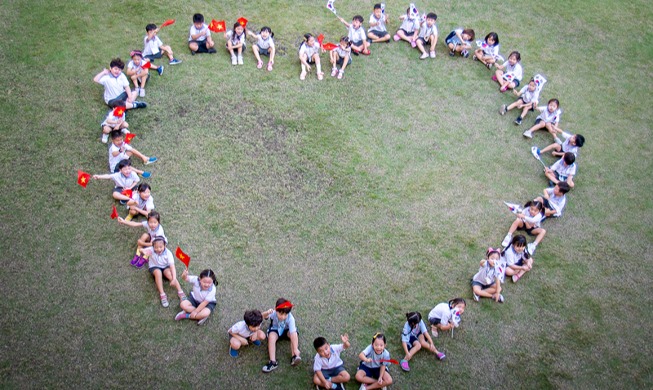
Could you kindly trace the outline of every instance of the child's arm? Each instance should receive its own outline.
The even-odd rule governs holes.
[[[109,74],[109,70],[105,68],[93,78],[93,81],[99,84],[100,79],[105,75]]]
[[[258,39],[259,35],[249,30],[246,30],[247,35],[253,38]]]
[[[360,360],[365,362],[368,363],[372,363],[373,359],[372,358],[368,358],[364,353],[364,351],[362,351],[358,356]]]
[[[93,175],[92,178],[95,179],[105,180],[106,179],[112,179],[112,178],[111,174],[103,174],[101,175]]]
[[[271,308],[266,311],[262,313],[263,318],[265,319],[269,319],[270,316],[274,311],[275,310]]]
[[[348,29],[350,27],[350,23],[349,23],[341,17],[339,15],[338,18]]]
[[[182,272],[181,277],[184,281],[188,282],[188,269],[186,269]]]
[[[122,218],[123,217],[118,217],[117,220],[119,224],[121,224],[133,227],[143,227],[142,223],[132,221],[128,221]]]
[[[123,121],[122,117],[115,119],[113,119],[117,117],[110,115],[106,118],[105,122],[112,127],[114,127],[121,124]]]
[[[343,334],[345,335],[341,335],[341,339],[343,342],[343,347],[344,349],[348,349],[350,346],[349,338],[347,333]]]
[[[197,316],[203,309],[207,307],[209,302],[205,300],[199,304],[196,309],[191,312],[190,317],[193,318]]]

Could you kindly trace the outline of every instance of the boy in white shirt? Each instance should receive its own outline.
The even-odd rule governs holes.
[[[329,389],[345,390],[344,384],[350,380],[350,374],[344,369],[344,364],[340,356],[341,352],[350,347],[348,335],[346,334],[340,336],[343,344],[330,345],[323,336],[315,339],[313,345],[317,352],[314,359],[314,370],[313,383],[319,386]]]
[[[432,58],[436,57],[435,47],[437,43],[438,33],[437,27],[435,24],[438,16],[434,13],[428,13],[426,17],[426,21],[421,25],[416,44],[421,53],[420,59]],[[427,53],[425,48],[426,44],[429,44],[429,53]]]
[[[386,42],[390,42],[390,35],[387,30],[386,25],[388,18],[387,14],[385,12],[384,5],[380,3],[374,4],[373,12],[370,17],[369,22],[369,27],[367,36],[369,40],[373,43]]]
[[[117,165],[120,161],[128,159],[133,155],[139,158],[147,165],[157,162],[158,160],[155,156],[149,157],[144,155],[130,145],[125,142],[123,133],[119,130],[113,130],[110,135],[112,142],[109,148],[109,166],[110,172],[116,172]],[[143,172],[140,171],[136,173]]]
[[[268,311],[262,314],[259,310],[251,310],[245,312],[243,320],[236,323],[227,331],[230,336],[230,347],[229,352],[231,357],[235,358],[238,357],[240,348],[251,343],[257,346],[261,346],[261,340],[265,340],[266,336],[264,332],[261,330],[261,326],[263,319],[268,319],[270,312]]]
[[[341,22],[348,28],[348,38],[351,43],[351,47],[352,51],[356,54],[361,53],[365,55],[370,55],[369,44],[365,30],[362,26],[364,20],[362,16],[356,14],[353,18],[351,23],[346,22],[342,17],[338,17]]]
[[[290,348],[292,356],[290,362],[292,366],[298,365],[301,361],[300,352],[298,348],[298,332],[294,318],[291,312],[293,306],[291,302],[283,298],[279,298],[276,302],[275,308],[266,311],[266,315],[270,318],[270,325],[268,329],[268,350],[270,361],[261,369],[265,373],[269,373],[279,367],[276,358],[276,344],[278,340],[286,339],[290,341]]]
[[[212,54],[216,53],[214,46],[215,44],[211,37],[210,31],[207,24],[204,23],[204,16],[198,13],[193,15],[193,23],[190,28],[188,41],[192,56],[198,53],[207,53]]]
[[[550,167],[545,169],[545,176],[549,179],[551,184],[555,185],[561,182],[567,182],[570,188],[574,187],[573,177],[575,176],[577,168],[575,161],[574,153],[568,152],[564,154],[565,155]]]
[[[129,125],[126,121],[126,114],[123,109],[117,109],[120,107],[125,107],[126,102],[123,100],[114,100],[104,120],[101,124],[102,134],[101,142],[106,144],[108,141],[110,133],[114,130],[118,130],[125,134],[130,133],[127,129]]]
[[[144,38],[144,42],[143,57],[153,62],[156,59],[161,59],[164,53],[169,58],[169,65],[173,65],[180,64],[182,61],[175,58],[172,50],[169,45],[164,45],[163,43],[157,35],[160,30],[155,24],[148,24],[146,27],[146,35]],[[158,74],[162,76],[164,68],[163,65],[157,66],[152,63],[152,68],[157,70]]]
[[[545,188],[543,191],[543,196],[534,199],[544,204],[545,217],[560,217],[566,204],[566,195],[570,190],[568,183],[560,180],[553,188]]]
[[[93,81],[104,87],[104,93],[103,97],[106,104],[110,107],[117,101],[125,101],[125,105],[126,109],[139,108],[144,108],[148,105],[144,102],[136,101],[136,94],[131,91],[128,80],[123,72],[125,65],[123,61],[119,58],[115,58],[110,63],[110,69],[104,69],[93,78]]]

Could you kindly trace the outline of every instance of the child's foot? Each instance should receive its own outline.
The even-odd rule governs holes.
[[[301,361],[301,357],[299,356],[293,355],[291,358],[291,363],[290,361],[291,366],[297,366]]]
[[[182,61],[175,58],[173,58],[173,59],[169,61],[169,65],[173,65],[180,64]]]
[[[229,349],[229,353],[232,358],[237,358],[239,354],[239,352],[230,347]]]
[[[251,343],[256,346],[260,346],[261,345],[261,341],[259,340],[255,340]]]
[[[429,54],[425,52],[420,56],[421,61],[422,60],[428,58],[429,58]]]
[[[480,300],[480,296],[473,292],[473,299],[475,302],[479,302]]]
[[[357,56],[361,53],[360,52],[358,49],[351,48],[353,49],[351,49],[352,53],[353,54]]]
[[[449,51],[449,56],[453,57],[455,54],[456,53],[452,50]]]
[[[441,352],[437,352],[436,355],[436,356],[439,360],[443,360],[447,357],[446,356],[445,354]]]
[[[169,306],[169,302],[168,302],[166,294],[160,294],[160,298],[161,304],[164,308],[167,308]]]
[[[145,90],[144,88],[140,88],[139,91],[139,97],[145,97]]]
[[[158,161],[158,158],[153,156],[152,157],[148,157],[150,158],[145,162],[145,165],[148,165],[154,163]]]
[[[531,152],[534,158],[539,159],[540,155],[540,149],[535,146],[534,145],[531,149]]]
[[[523,136],[527,138],[532,139],[533,137],[532,132],[528,130],[524,132],[523,131]]]
[[[188,318],[187,315],[188,314],[184,311],[180,311],[175,317],[174,319],[177,321],[179,321]]]
[[[467,50],[463,50],[462,52],[461,50],[461,56],[465,57],[463,58],[468,58],[469,56],[469,52]]]
[[[308,73],[304,70],[303,69],[300,75],[300,80],[305,80],[307,74]]]
[[[521,277],[517,274],[513,274],[515,275],[512,275],[512,279],[513,283],[516,283],[520,278]]]
[[[216,49],[212,48],[211,48],[207,50],[207,53],[210,54],[214,54],[216,53]]]
[[[183,291],[179,291],[178,293],[177,291],[178,298],[179,296],[180,301],[186,300],[187,298],[184,292]]]
[[[363,55],[367,55],[367,56],[371,54],[370,50],[368,49],[364,49],[362,52]]]
[[[257,69],[262,69],[263,65],[262,61],[259,60],[257,63]]]
[[[402,359],[400,363],[400,366],[402,370],[408,372],[410,371],[410,368],[407,360]]]
[[[201,326],[208,321],[208,320],[210,316],[208,316],[198,321],[197,324],[199,326]]]
[[[416,45],[416,41],[415,40],[411,40],[410,43],[412,48],[414,48],[418,45]]]
[[[507,112],[507,105],[503,104],[500,109],[499,113],[501,114],[499,115],[505,115]]]
[[[118,202],[122,205],[126,205],[128,201],[126,200],[121,200]]]
[[[242,55],[239,55],[237,58],[238,65],[243,65],[243,59]]]
[[[492,80],[496,82],[498,81],[497,77],[495,76],[497,75],[492,75]]]
[[[518,116],[514,122],[517,125],[521,125],[522,123],[522,117],[520,116]]]
[[[163,74],[164,70],[164,66],[162,65],[161,65],[157,68],[157,72],[160,77]]]
[[[133,108],[137,109],[141,108],[145,108],[147,107],[147,103],[138,101],[134,101],[133,104]]]
[[[140,257],[137,253],[133,258],[130,263],[133,266],[135,266],[138,262],[140,258]]]
[[[478,59],[476,55],[473,55],[473,59],[474,61],[478,61]]]
[[[502,93],[507,91],[508,90],[508,86],[506,86],[508,85],[504,86],[500,88],[500,92],[502,92]]]
[[[271,60],[269,63],[268,61],[267,67],[267,71],[271,72],[273,69],[273,63]]]
[[[192,51],[191,49],[191,55],[193,56],[198,52],[196,51]]]
[[[499,299],[498,301],[499,303],[503,303],[505,302],[504,298],[502,294],[499,295]],[[495,299],[495,295],[492,295],[491,299],[493,300]]]
[[[318,72],[317,74],[317,78],[318,80],[322,80],[324,75],[324,73],[322,72]]]
[[[238,63],[238,61],[237,56],[233,55],[231,57],[231,64],[233,65],[237,65]]]
[[[331,76],[334,77],[336,77],[338,73],[338,69],[334,67],[335,68],[332,68]]]
[[[398,41],[402,38],[397,34],[395,34],[393,37],[394,41]]]
[[[262,371],[265,373],[269,373],[278,368],[278,363],[275,361],[270,360],[268,364],[264,366],[263,365]]]
[[[108,142],[109,134],[103,133],[101,140],[101,142],[106,144]]]
[[[141,269],[144,265],[144,264],[148,262],[148,260],[146,258],[142,257],[140,257],[138,262],[136,263],[135,267],[139,269]]]
[[[501,244],[503,248],[504,247],[507,247],[509,245],[512,238],[512,234],[510,233],[508,233],[505,237]]]
[[[151,177],[151,172],[145,171],[140,175],[144,178],[146,178],[146,179]]]
[[[485,64],[488,69],[491,69],[492,68],[492,64],[490,63],[486,63],[488,64]]]
[[[436,52],[434,51],[430,51],[430,58],[436,58]]]
[[[535,253],[537,246],[537,244],[533,243],[529,243],[527,246],[527,250],[532,257]]]
[[[438,336],[438,332],[436,328],[432,328],[431,331],[432,335],[437,338]]]
[[[344,76],[344,71],[341,70],[338,72],[337,79],[342,79]]]

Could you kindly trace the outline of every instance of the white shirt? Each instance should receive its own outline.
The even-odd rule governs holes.
[[[125,92],[125,88],[129,86],[129,83],[125,75],[121,72],[119,76],[115,77],[110,73],[103,76],[99,79],[99,84],[103,85],[105,89],[103,97],[106,103],[115,98],[124,92]]]
[[[208,36],[210,37],[210,30],[208,30],[208,26],[205,22],[200,29],[196,29],[194,24],[191,25],[190,30],[188,41],[192,41],[193,40],[192,35],[196,35],[200,33],[201,31],[209,35],[203,35],[202,35],[195,40],[195,41],[200,42],[205,41],[207,37]]]
[[[307,42],[302,43],[299,50],[300,57],[302,53],[306,53],[308,61],[312,61],[312,58],[314,54],[318,54],[319,56],[320,44],[316,41],[314,45],[313,46],[309,46]]]
[[[232,334],[236,334],[244,338],[248,338],[254,334],[256,332],[252,332],[247,325],[244,320],[241,320],[233,325],[229,330],[228,332]]]
[[[244,32],[239,36],[235,34],[236,33],[232,30],[228,30],[226,33],[226,39],[230,41],[232,45],[243,44],[245,44],[246,33]]]
[[[361,361],[362,364],[368,367],[373,368],[377,368],[382,365],[389,366],[390,362],[380,362],[380,360],[390,360],[390,354],[385,348],[381,354],[378,354],[375,352],[372,343],[365,348],[362,352],[367,358],[371,358],[373,362],[369,363]]]
[[[140,180],[138,176],[135,172],[131,172],[129,176],[125,177],[121,172],[117,172],[109,175],[114,182],[116,187],[128,188],[132,188],[132,185],[139,182]]]
[[[561,110],[559,108],[554,111],[553,113],[549,112],[548,107],[549,106],[542,106],[538,107],[538,109],[541,113],[537,117],[536,119],[540,119],[544,121],[546,123],[551,123],[555,124],[559,123],[561,114]]]
[[[169,267],[174,265],[174,259],[172,254],[170,250],[166,248],[163,253],[159,255],[153,249],[149,258],[149,268],[157,267],[164,268]]]
[[[508,81],[512,81],[514,79],[521,81],[523,77],[523,69],[519,61],[514,64],[516,65],[510,65],[509,61],[505,61],[504,64],[505,68],[503,78]]]
[[[449,307],[449,303],[440,303],[431,310],[428,315],[429,320],[435,318],[439,318],[442,325],[447,325],[452,319],[453,315],[452,311]]]
[[[213,283],[208,290],[202,290],[199,277],[190,275],[188,277],[188,282],[192,285],[192,289],[191,294],[196,302],[200,303],[204,301],[211,303],[216,301],[216,289]]]
[[[373,23],[378,23],[378,24],[374,26],[369,28],[370,31],[385,32],[387,32],[386,23],[386,17],[383,13],[380,19],[376,19],[375,15],[371,14],[369,21],[370,25]]]
[[[419,37],[425,40],[427,42],[431,35],[436,35],[436,37],[438,33],[436,24],[434,22],[433,26],[429,27],[428,26],[426,22],[424,22],[420,28]]]
[[[420,320],[420,322],[416,328],[411,328],[408,322],[406,321],[404,326],[402,330],[402,336],[401,338],[402,342],[409,343],[411,335],[417,338],[423,333],[426,333],[427,331],[426,325],[425,325],[423,320]]]
[[[280,337],[282,335],[287,331],[289,333],[297,333],[297,328],[296,328],[294,316],[289,312],[288,316],[284,322],[280,322],[278,318],[275,310],[270,316],[271,323],[269,329],[277,331]]]
[[[344,58],[348,55],[351,56],[351,47],[346,47],[348,48],[344,49],[339,45],[337,47],[332,50],[336,52],[340,58]]]
[[[526,261],[527,259],[526,250],[525,250],[518,254],[514,249],[515,248],[511,245],[505,252],[503,256],[503,260],[505,261],[507,267],[517,264],[520,260],[522,260]]]
[[[133,191],[132,196],[132,200],[136,201],[137,203],[137,207],[140,209],[148,211],[152,211],[154,208],[153,197],[152,195],[145,201],[142,200],[138,191]]]
[[[147,230],[147,232],[150,236],[151,241],[153,241],[155,237],[162,237],[167,240],[164,230],[161,224],[158,225],[156,229],[152,230],[149,226],[148,222],[147,220],[141,222],[142,226]]]
[[[484,55],[494,57],[492,58],[497,58],[499,54],[499,50],[500,46],[499,44],[493,45],[495,46],[490,46],[487,42],[483,41],[481,45]]]
[[[133,149],[130,145],[123,142],[122,146],[124,150],[115,156],[112,154],[119,151],[121,147],[111,143],[108,149],[108,153],[109,163],[110,172],[114,172],[116,165],[122,160],[130,158],[127,154],[127,152]]]
[[[536,87],[535,91],[531,92],[528,88],[529,88],[527,83],[520,91],[520,97],[524,103],[528,103],[537,102],[539,98],[539,91]]]
[[[348,29],[348,36],[351,42],[357,42],[366,40],[366,35],[365,30],[362,26],[362,25],[357,29],[353,28],[355,27],[351,23]]]
[[[484,285],[493,285],[496,278],[500,278],[499,279],[502,284],[504,279],[505,273],[505,260],[500,259],[495,261],[495,266],[493,267],[489,266],[489,261],[486,260],[484,265],[480,267],[478,272],[474,275],[473,280],[480,283]]]
[[[403,20],[402,25],[401,23],[400,29],[412,34],[417,29],[421,26],[420,25],[419,19],[410,19],[410,18],[406,16]]]
[[[533,224],[534,228],[536,228],[540,227],[540,222],[544,219],[544,215],[542,212],[538,213],[534,216],[531,216],[528,208],[527,207],[524,211],[525,218],[524,216],[523,220],[531,224]]]
[[[272,37],[270,35],[267,39],[263,39],[260,34],[258,35],[257,36],[257,45],[262,49],[269,49],[270,47],[274,47],[274,42]]]
[[[156,55],[160,51],[159,47],[163,45],[162,41],[160,40],[158,36],[155,35],[152,39],[148,41],[148,37],[147,34],[144,38],[144,45],[143,56],[154,55]]]
[[[561,158],[549,168],[554,171],[558,174],[559,180],[565,181],[568,176],[574,176],[576,173],[576,163],[566,166],[564,163],[564,158]]]
[[[143,70],[142,65],[143,65],[145,61],[143,60],[142,59],[140,65],[136,66],[133,60],[128,63],[127,67],[129,70],[133,70],[136,71],[136,74],[140,74]]]
[[[344,364],[340,357],[340,353],[344,350],[343,344],[330,345],[331,354],[329,359],[322,357],[318,354],[315,355],[313,368],[315,372],[321,371],[327,369],[331,369],[340,366]]]
[[[546,191],[549,196],[548,200],[550,205],[556,210],[555,217],[560,217],[565,206],[566,202],[566,194],[562,194],[562,196],[554,196],[553,186],[552,188],[547,188]]]
[[[121,119],[124,121],[126,117],[126,112],[124,112],[122,116],[118,117],[117,117],[113,115],[114,109],[110,109],[107,114],[106,119],[102,122],[101,126],[106,126],[115,127],[115,124],[109,124],[108,121],[110,120],[115,122]]]
[[[568,152],[572,153],[577,157],[578,157],[578,153],[580,149],[579,147],[575,145],[571,145],[570,140],[570,138],[574,135],[564,132],[562,132],[562,136],[566,139],[565,140],[561,146],[562,152],[566,153]]]

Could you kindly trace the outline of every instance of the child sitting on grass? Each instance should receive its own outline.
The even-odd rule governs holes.
[[[206,269],[201,272],[199,276],[189,275],[186,268],[181,275],[181,278],[192,285],[192,290],[187,298],[181,299],[180,306],[181,310],[175,317],[176,321],[187,319],[196,320],[198,327],[202,325],[209,319],[210,315],[214,310],[216,305],[216,288],[218,284],[215,274],[211,269]]]
[[[360,15],[355,15],[353,18],[351,23],[346,22],[342,17],[337,17],[348,29],[348,37],[351,44],[351,49],[355,54],[361,53],[365,55],[370,55],[369,47],[369,43],[366,35],[365,30],[362,25],[364,18]]]
[[[524,274],[532,269],[533,263],[533,258],[526,249],[527,243],[526,237],[520,234],[513,237],[509,245],[502,251],[501,256],[506,265],[505,272],[505,276],[511,276],[513,283],[516,283]]]
[[[267,71],[273,71],[274,60],[276,49],[273,38],[274,34],[269,27],[265,26],[260,29],[259,35],[247,29],[247,34],[257,40],[257,44],[252,46],[253,52],[257,60],[257,68],[260,69],[263,67],[263,63],[260,56],[268,56],[269,60],[267,66]]]
[[[404,40],[410,43],[413,48],[417,45],[416,41],[419,33],[420,27],[420,23],[419,16],[418,12],[412,13],[410,7],[407,10],[405,15],[401,15],[399,18],[402,22],[399,28],[393,37],[394,41]]]
[[[558,126],[561,116],[562,111],[559,107],[559,100],[555,98],[549,100],[546,106],[537,108],[541,113],[536,117],[535,124],[529,129],[524,132],[523,136],[527,138],[533,138],[533,132],[539,130],[546,129],[552,136],[555,142],[558,132],[563,132]]]
[[[120,109],[120,107],[125,108],[126,102],[123,100],[113,100],[111,103],[110,108],[104,120],[101,124],[102,134],[101,142],[107,144],[110,134],[114,129],[126,134],[130,131],[126,129],[130,126],[126,121],[126,115],[125,110]]]
[[[236,22],[231,30],[225,31],[224,36],[226,43],[226,47],[231,56],[231,61],[232,65],[243,65],[243,58],[242,54],[246,49],[246,30],[240,23]]]
[[[126,109],[139,108],[147,108],[147,103],[136,101],[136,94],[131,91],[128,80],[123,72],[125,64],[119,57],[111,60],[109,69],[104,69],[93,78],[93,81],[104,87],[104,102],[110,107],[115,106],[115,101],[125,101],[125,105]]]
[[[118,218],[118,223],[133,227],[142,227],[146,229],[146,233],[142,234],[137,241],[137,248],[136,253],[130,264],[140,269],[147,261],[147,255],[144,249],[149,248],[153,243],[154,238],[159,237],[166,238],[164,230],[160,222],[160,214],[156,211],[149,211],[146,221],[140,222],[128,221],[119,217]]]
[[[436,24],[437,16],[435,13],[429,13],[426,15],[426,19],[421,25],[416,43],[418,50],[422,53],[420,59],[432,58],[436,57],[435,47],[437,43],[438,36],[438,32]],[[426,46],[428,43],[429,53],[426,52]]]
[[[148,61],[144,61],[142,52],[137,50],[133,50],[130,54],[132,59],[127,65],[127,71],[126,69],[127,76],[129,76],[135,88],[134,93],[141,97],[145,97],[145,87],[146,83],[149,79],[149,70],[143,66]]]
[[[211,34],[207,24],[204,23],[204,16],[198,13],[193,15],[193,23],[190,28],[188,41],[190,50],[192,55],[199,53],[207,53],[212,54],[216,53],[214,46],[215,44],[211,37]]]
[[[319,337],[315,339],[313,343],[314,347],[317,352],[314,359],[313,371],[314,370],[313,382],[316,386],[328,389],[345,390],[344,384],[350,380],[350,374],[344,369],[344,364],[340,356],[342,352],[350,347],[348,334],[341,335],[342,344],[330,345],[324,337]]]
[[[138,176],[132,169],[130,160],[126,159],[119,162],[116,166],[116,172],[108,174],[94,175],[91,178],[98,180],[113,180],[115,185],[112,191],[112,197],[122,203],[120,204],[126,204],[131,198],[128,196],[123,194],[123,191],[128,190],[132,190],[140,180]]]
[[[110,135],[112,141],[108,149],[109,168],[110,172],[117,172],[116,167],[118,163],[124,160],[128,160],[132,155],[141,159],[145,165],[149,165],[158,161],[157,157],[154,156],[150,157],[146,156],[125,142],[123,132],[119,130],[113,130]],[[143,171],[136,170],[137,173],[142,173]]]
[[[370,17],[369,22],[369,27],[367,36],[369,40],[373,43],[386,42],[390,42],[390,34],[388,33],[386,25],[388,18],[387,14],[383,11],[381,3],[374,4],[373,12]]]
[[[490,70],[499,57],[499,49],[500,47],[498,34],[494,32],[490,32],[480,44],[476,41],[479,46],[475,51],[473,58],[473,60],[477,60],[484,64]]]
[[[481,296],[492,299],[499,303],[504,303],[504,298],[501,292],[501,284],[504,278],[505,272],[505,267],[501,261],[499,249],[489,247],[486,253],[486,258],[480,262],[480,267],[478,272],[472,277],[472,289],[474,301],[479,302]]]
[[[355,379],[362,384],[360,390],[384,389],[392,384],[392,378],[388,371],[390,355],[386,348],[386,337],[381,333],[377,333],[373,335],[372,343],[365,348],[359,355],[360,363],[357,371],[355,375]]]
[[[135,216],[142,215],[147,217],[154,208],[153,196],[151,194],[151,188],[149,184],[145,183],[141,183],[136,187],[136,191],[133,191],[131,199],[127,203],[127,207],[129,208],[129,212],[125,219],[127,221],[131,221]]]
[[[419,312],[411,312],[406,314],[407,321],[404,325],[401,336],[402,345],[405,353],[404,357],[400,363],[400,367],[406,372],[410,371],[409,362],[412,358],[420,349],[424,348],[435,354],[439,360],[445,360],[445,354],[437,350],[431,338]]]
[[[530,111],[534,111],[537,107],[540,91],[537,86],[535,79],[530,79],[529,83],[520,90],[518,93],[515,87],[512,92],[519,98],[517,100],[509,105],[502,105],[499,111],[500,115],[504,115],[509,111],[516,108],[522,110],[520,115],[516,118],[515,123],[517,125],[521,125],[523,120]]]
[[[555,185],[561,182],[566,182],[570,188],[574,187],[573,177],[575,176],[577,168],[575,161],[574,153],[568,152],[564,154],[565,155],[550,167],[544,169],[545,175],[550,181],[551,185]]]
[[[438,303],[428,314],[428,320],[431,326],[431,333],[434,337],[438,337],[438,331],[447,331],[459,326],[460,322],[460,317],[464,312],[467,304],[463,298],[454,298],[447,302]]]
[[[531,255],[534,255],[536,248],[546,234],[546,230],[541,227],[541,222],[545,217],[543,203],[536,200],[533,200],[526,203],[523,208],[523,212],[517,214],[517,217],[511,226],[501,245],[506,248],[511,242],[513,233],[517,230],[524,230],[529,236],[535,236],[535,239],[533,243],[528,244],[528,250]]]
[[[266,336],[264,332],[261,330],[261,326],[263,319],[267,319],[269,315],[267,311],[264,315],[258,310],[251,310],[245,312],[243,320],[236,323],[227,331],[230,336],[230,346],[229,350],[230,356],[234,358],[238,357],[240,348],[246,346],[250,343],[260,347],[262,340],[265,340]]]
[[[543,153],[546,153],[550,151],[552,156],[557,157],[563,157],[565,153],[569,152],[578,157],[579,149],[585,144],[585,139],[583,135],[579,134],[575,134],[573,135],[563,131],[560,131],[561,135],[565,138],[564,142],[558,139],[553,143],[541,150],[535,146],[531,147],[531,152],[536,159]]]
[[[344,72],[348,65],[352,63],[351,56],[351,50],[350,46],[351,44],[347,36],[342,36],[338,46],[329,52],[330,60],[332,65],[332,69],[331,76],[340,79],[344,78]],[[340,69],[337,67],[340,66]]]
[[[175,58],[172,50],[169,45],[164,45],[163,43],[157,35],[160,30],[155,24],[146,24],[146,35],[144,38],[144,42],[143,57],[151,62],[157,59],[161,59],[164,53],[169,58],[169,65],[173,65],[180,64],[182,61]],[[152,63],[152,69],[154,69],[162,76],[164,68],[163,65],[156,66]]]
[[[163,277],[170,281],[170,286],[176,289],[181,302],[185,301],[186,297],[177,279],[176,271],[174,263],[174,258],[170,250],[166,248],[167,240],[163,237],[155,237],[153,241],[152,246],[143,250],[145,255],[149,256],[149,272],[154,277],[156,286],[162,306],[166,309],[169,305],[168,299],[163,287]]]
[[[314,64],[316,68],[316,72],[318,80],[322,80],[324,75],[321,68],[320,57],[320,51],[325,52],[312,34],[308,33],[304,35],[304,42],[300,45],[299,52],[299,57],[301,65],[301,69],[300,80],[305,80],[307,73],[311,71],[311,65]]]
[[[509,89],[513,89],[518,88],[523,76],[523,69],[520,62],[521,58],[520,53],[516,51],[510,53],[507,61],[505,61],[502,65],[496,64],[497,69],[492,77],[492,80],[500,84],[500,92],[505,92]]]
[[[445,39],[445,43],[449,49],[449,55],[453,57],[457,53],[466,58],[470,57],[469,56],[469,52],[472,48],[471,43],[474,39],[475,33],[473,29],[467,29],[459,28],[450,32]]]
[[[291,302],[283,298],[279,298],[276,302],[275,308],[267,311],[266,314],[270,320],[270,325],[267,332],[268,341],[269,363],[262,368],[263,373],[268,373],[274,370],[278,367],[278,363],[276,359],[276,344],[278,340],[286,339],[290,341],[291,357],[290,365],[295,366],[301,362],[300,352],[298,348],[298,331],[296,326],[294,317],[291,312],[293,306]]]
[[[559,181],[553,188],[545,188],[543,191],[543,196],[535,198],[535,200],[543,203],[544,207],[545,217],[561,217],[566,203],[566,193],[570,192],[570,187],[566,181]]]

